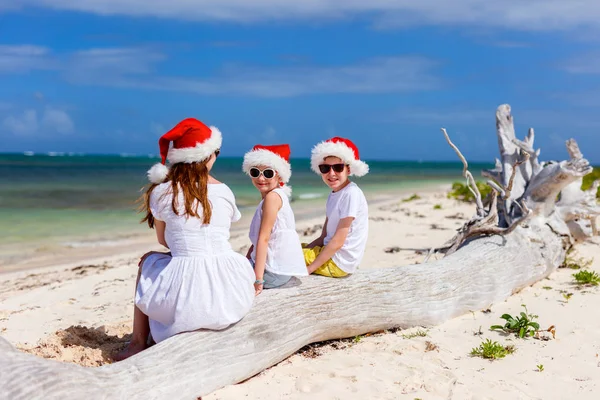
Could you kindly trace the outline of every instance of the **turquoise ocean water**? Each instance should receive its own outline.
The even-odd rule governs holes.
[[[81,240],[108,239],[118,239],[117,235],[140,232],[146,227],[138,223],[141,215],[136,212],[136,201],[147,182],[146,172],[158,159],[146,157],[68,155],[42,155],[0,154],[0,267],[3,258],[12,257],[25,246],[32,250],[53,243],[76,243]],[[355,180],[367,194],[377,192],[413,188],[417,189],[422,186],[461,180],[462,165],[457,162],[368,161],[371,170],[368,175]],[[220,157],[213,170],[213,175],[230,186],[243,213],[252,213],[260,198],[248,177],[241,172],[242,159]],[[309,159],[293,159],[292,164],[293,175],[291,180],[294,204],[313,202],[325,202],[328,190],[319,177],[309,169]],[[471,169],[476,177],[482,168],[491,168],[491,164],[472,164]]]

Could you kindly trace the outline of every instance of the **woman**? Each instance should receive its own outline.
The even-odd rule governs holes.
[[[233,251],[229,243],[230,224],[240,219],[241,215],[236,206],[234,196],[229,187],[208,175],[219,153],[222,140],[220,132],[214,127],[208,127],[198,120],[190,118],[182,121],[159,140],[162,162],[152,167],[147,175],[152,183],[144,197],[145,219],[151,228],[155,228],[158,242],[170,249],[170,253],[149,252],[141,258],[135,297],[134,324],[132,339],[128,347],[114,358],[119,361],[146,349],[149,332],[156,343],[178,333],[200,329],[222,329],[242,319],[251,308],[254,297],[253,283],[255,279],[251,265],[245,257]],[[169,169],[165,165],[167,158],[171,165]],[[169,151],[170,141],[173,145]]]
[[[255,285],[255,291],[257,295],[261,293],[263,288],[268,289],[281,286],[288,282],[292,276],[308,276],[300,241],[295,226],[295,219],[288,197],[291,193],[291,189],[286,185],[291,177],[291,166],[289,162],[290,149],[288,144],[267,146],[257,145],[244,156],[243,169],[251,178],[253,184],[261,194],[262,199],[257,208],[251,223],[249,236],[252,244],[247,255],[253,264],[256,278]]]

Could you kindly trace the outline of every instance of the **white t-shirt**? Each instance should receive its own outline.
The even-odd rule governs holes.
[[[353,182],[352,182],[338,192],[330,192],[326,205],[327,227],[326,226],[327,234],[324,240],[324,245],[327,245],[334,235],[341,219],[348,217],[354,217],[353,221],[346,239],[341,249],[336,252],[332,258],[333,262],[346,273],[352,273],[356,270],[363,258],[366,246],[368,235],[368,203],[361,189]]]

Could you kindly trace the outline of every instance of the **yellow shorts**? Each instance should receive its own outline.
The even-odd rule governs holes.
[[[348,274],[342,270],[330,259],[312,273],[316,274],[329,277],[339,278],[347,276]],[[306,248],[307,243],[302,243],[302,247],[303,249],[305,262],[307,266],[311,264],[324,248],[320,246],[316,246],[312,248]]]

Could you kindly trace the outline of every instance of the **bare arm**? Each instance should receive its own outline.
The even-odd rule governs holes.
[[[163,245],[164,247],[169,248],[168,244],[166,243],[165,236],[165,231],[166,225],[165,221],[155,220],[155,227],[157,239],[159,244]]]
[[[270,192],[265,197],[262,207],[262,216],[258,239],[256,245],[255,274],[257,280],[263,280],[266,264],[268,244],[270,239],[271,233],[276,220],[277,214],[282,205],[282,200],[276,192]],[[255,284],[256,293],[259,294],[262,290],[262,284]]]
[[[308,244],[307,248],[312,248],[316,246],[323,246],[324,244],[324,240],[327,235],[327,225],[328,219],[326,218],[325,222],[324,222],[322,230],[321,235],[310,243]]]
[[[344,244],[350,229],[352,223],[355,217],[347,217],[340,220],[335,233],[330,241],[322,250],[313,262],[307,267],[309,274],[311,274],[333,256]]]

